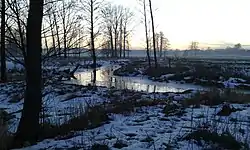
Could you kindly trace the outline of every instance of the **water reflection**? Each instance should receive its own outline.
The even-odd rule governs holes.
[[[96,83],[97,86],[105,86],[109,88],[114,87],[118,89],[127,89],[139,91],[152,92],[181,92],[185,90],[192,89],[202,89],[202,87],[200,86],[193,85],[189,84],[171,83],[155,82],[151,81],[146,78],[142,77],[125,77],[113,76],[113,70],[117,69],[120,66],[105,66],[107,67],[102,67],[97,70]],[[90,84],[93,76],[93,73],[91,69],[87,70],[83,72],[76,73],[75,76],[78,80],[71,80],[76,84],[86,85]]]

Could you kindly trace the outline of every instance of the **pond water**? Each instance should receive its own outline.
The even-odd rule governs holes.
[[[172,82],[168,83],[164,82],[158,82],[152,81],[148,79],[145,77],[126,77],[114,76],[113,73],[114,70],[119,68],[121,66],[117,65],[108,65],[110,66],[105,66],[97,69],[96,85],[99,86],[104,86],[109,88],[113,87],[117,89],[127,89],[139,91],[150,92],[148,93],[155,92],[182,92],[189,89],[198,90],[204,89],[204,87],[196,85],[188,84],[184,84]],[[94,70],[90,69],[83,70],[85,71],[75,73],[75,78],[76,76],[77,80],[71,80],[71,84],[72,82],[75,84],[86,85],[91,84],[92,79],[93,75],[93,71]]]

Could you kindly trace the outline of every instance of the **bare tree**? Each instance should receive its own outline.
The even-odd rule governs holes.
[[[115,56],[114,49],[113,34],[113,8],[111,4],[108,4],[106,7],[102,8],[101,13],[101,14],[103,21],[104,25],[105,23],[106,29],[104,33],[105,34],[107,34],[107,36],[109,39],[109,44],[110,44],[109,48],[111,52],[111,57],[114,57]]]
[[[8,48],[6,52],[12,57],[9,57],[8,58],[21,64],[24,65],[25,62],[27,57],[26,56],[26,36],[25,36],[27,25],[27,21],[26,23],[27,17],[27,13],[28,9],[27,2],[26,0],[21,0],[17,2],[17,0],[6,0],[8,9],[6,12],[6,15],[8,19],[6,23],[7,32],[6,39],[7,43],[8,41],[8,45],[15,45],[13,50],[11,52]],[[23,56],[24,61],[17,59],[14,57],[12,56],[17,56],[15,55],[19,55]]]
[[[119,56],[118,55],[117,47],[118,41],[119,29],[118,31],[119,22],[122,16],[123,12],[123,7],[121,6],[115,6],[113,10],[114,12],[113,18],[114,16],[113,23],[114,39],[114,45],[115,53],[115,57]]]
[[[27,24],[27,61],[25,62],[26,70],[26,86],[24,102],[22,114],[18,128],[16,136],[16,140],[21,142],[26,141],[32,141],[37,140],[39,133],[39,115],[41,108],[42,101],[41,86],[42,86],[41,79],[41,30],[43,14],[43,0],[30,0],[29,6],[29,10]]]
[[[51,33],[52,39],[52,46],[53,44],[52,48],[53,46],[53,51],[56,51],[56,46],[54,33],[54,29],[55,21],[54,23],[52,16],[53,18],[53,12],[51,12],[51,14],[50,12],[48,16]],[[53,6],[49,6],[52,7],[49,9],[53,9]]]
[[[2,81],[6,81],[7,80],[6,67],[6,63],[5,48],[5,28],[6,30],[5,25],[5,0],[1,0],[1,7],[2,5],[1,12],[1,79]]]
[[[149,4],[151,17],[152,28],[153,42],[154,57],[155,64],[155,68],[157,68],[157,63],[156,48],[155,33],[154,22],[154,18],[153,13],[151,0],[149,0]]]
[[[159,45],[160,41],[160,38],[159,33],[155,32],[155,39],[156,51],[159,57],[159,50],[160,48],[159,47],[160,43]]]
[[[123,57],[125,57],[126,45],[127,38],[130,33],[130,30],[128,30],[128,27],[134,15],[130,9],[122,7],[123,6],[117,5],[113,5],[109,4],[101,10],[102,14],[103,22],[104,22],[106,26],[106,30],[104,33],[104,35],[108,36],[110,40],[110,48],[112,53],[112,57],[117,57],[118,55],[118,46],[119,48],[119,56],[122,57],[122,50],[123,52]]]
[[[62,14],[61,12],[62,19],[63,33],[63,37],[64,51],[64,58],[68,57],[67,56],[67,40],[66,42],[67,38],[67,34],[66,36],[67,32],[66,25],[66,17],[67,13],[66,15],[65,1],[62,1]]]
[[[124,16],[122,15],[120,19],[120,29],[119,33],[120,31],[119,45],[119,51],[120,49],[119,54],[120,59],[122,56],[122,52],[123,38],[123,24]]]
[[[44,41],[47,41],[47,45],[45,42],[45,45],[49,51],[48,51],[47,55],[54,55],[59,52],[56,50],[57,46],[60,47],[60,40],[58,28],[57,23],[56,13],[56,8],[58,4],[59,3],[53,0],[47,0],[44,2],[48,4],[44,5],[44,10],[43,25],[45,29],[43,30],[47,32],[43,32],[44,36],[43,35]],[[48,41],[52,41],[52,45],[50,47]],[[58,45],[56,45],[56,38],[58,38]],[[56,32],[55,30],[56,28]],[[47,40],[48,39],[50,40]]]
[[[198,48],[198,42],[192,41],[190,45],[190,50],[197,50]]]
[[[90,9],[91,7],[90,12],[91,14],[90,19],[91,17],[90,21],[91,27],[90,25],[90,30],[91,46],[92,51],[93,65],[94,69],[93,73],[94,75],[93,82],[95,85],[96,79],[96,59],[95,48],[94,33],[94,9],[97,9],[95,8],[94,7],[94,0],[90,0]]]
[[[161,31],[159,34],[159,57],[162,57],[163,53],[163,50],[166,50],[170,44],[169,45],[169,40],[165,37],[164,33]]]
[[[59,26],[58,26],[56,13],[53,11],[53,16],[56,30],[57,43],[58,47],[58,53],[60,57],[61,54],[61,46],[59,32]]]
[[[129,8],[124,8],[123,19],[124,20],[123,23],[123,57],[125,57],[126,47],[126,41],[131,31],[128,29],[128,27],[132,20],[133,20],[134,14]]]
[[[105,39],[105,37],[103,40],[101,52],[102,56],[107,57],[107,58],[111,56],[110,42],[109,38]]]
[[[96,82],[96,66],[97,68],[96,61],[96,56],[95,43],[95,39],[99,33],[99,31],[95,31],[95,27],[97,27],[99,26],[98,22],[100,18],[99,15],[100,8],[102,4],[102,1],[96,0],[82,0],[81,2],[82,6],[81,8],[84,12],[85,13],[83,16],[83,17],[87,24],[89,32],[90,32],[90,48],[92,52],[93,66],[93,81],[92,79],[94,86]]]
[[[56,2],[52,0],[48,0],[52,2],[48,4],[50,5],[46,5],[47,13],[44,18],[44,22],[46,23],[42,24],[46,26],[47,30],[43,37],[41,38],[48,38],[49,52],[46,57],[47,58],[51,57],[52,56],[61,56],[62,53],[65,58],[66,56],[73,54],[71,55],[77,54],[80,52],[75,50],[79,49],[81,49],[75,45],[79,45],[79,42],[86,36],[80,34],[82,33],[78,30],[82,28],[81,22],[82,24],[81,19],[80,12],[76,9],[77,7],[77,0],[61,1]]]
[[[146,4],[146,0],[143,0],[143,13],[144,17],[145,31],[146,45],[147,54],[148,62],[149,67],[151,67],[151,60],[149,50],[149,45],[148,32],[148,28],[147,15]]]
[[[199,42],[198,44],[198,42],[192,41],[190,45],[190,50],[193,50],[194,52],[195,57],[196,56],[198,49]]]
[[[235,43],[234,48],[240,50],[238,49],[242,49],[242,45],[239,43],[237,44],[236,45]]]
[[[159,36],[160,34],[160,49],[159,54],[160,52],[159,56],[162,57],[163,46],[164,38],[165,38],[163,32],[160,32]]]

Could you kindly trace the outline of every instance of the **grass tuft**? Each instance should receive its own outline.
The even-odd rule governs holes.
[[[63,136],[68,135],[73,131],[78,131],[95,128],[100,126],[106,123],[110,120],[107,113],[102,107],[98,106],[93,106],[95,107],[90,107],[83,113],[79,115],[80,114],[76,114],[77,116],[72,118],[61,125],[55,125],[48,123],[44,123],[41,128],[41,139],[52,138],[59,136]]]

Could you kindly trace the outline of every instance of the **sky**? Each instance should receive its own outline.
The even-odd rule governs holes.
[[[152,4],[154,12],[156,31],[158,32],[162,31],[169,40],[172,49],[183,49],[187,48],[191,41],[196,41],[200,43],[200,47],[205,48],[215,46],[207,44],[228,43],[233,44],[240,43],[243,45],[250,45],[250,0],[152,0]],[[140,12],[143,8],[138,2],[138,0],[108,0],[116,4],[120,4],[130,8],[134,11],[135,15],[133,23],[133,32],[131,42],[132,47],[137,48],[141,48],[145,46],[145,31],[143,23],[141,23],[143,16]]]

